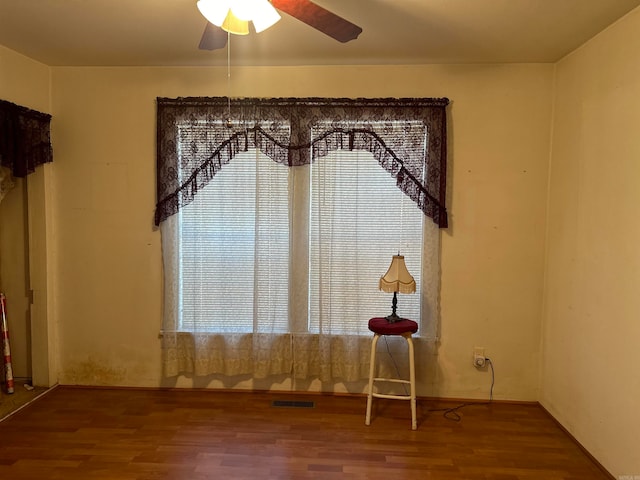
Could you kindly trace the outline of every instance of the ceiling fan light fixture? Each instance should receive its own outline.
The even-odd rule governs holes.
[[[218,50],[227,45],[229,36],[224,32],[245,35],[249,33],[248,22],[253,21],[255,32],[260,32],[270,27],[280,19],[280,12],[283,12],[340,42],[345,43],[356,39],[362,32],[362,28],[309,0],[197,0],[199,10],[208,20],[199,45],[200,50]],[[242,8],[252,6],[250,14]],[[237,1],[241,2],[238,7],[235,6]],[[245,17],[244,23],[239,17]]]
[[[228,0],[197,0],[197,7],[201,14],[211,23],[219,27],[222,26],[229,12],[230,5]]]
[[[212,24],[221,28],[227,32],[239,35],[247,35],[249,32],[248,22],[253,21],[254,27],[257,33],[263,31],[276,23],[281,17],[269,0],[197,0],[197,6],[201,14]]]

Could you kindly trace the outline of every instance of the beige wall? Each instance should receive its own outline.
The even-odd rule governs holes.
[[[19,54],[0,45],[0,98],[17,104],[43,112],[49,112],[49,67]]]
[[[29,288],[29,264],[28,257],[29,221],[27,207],[27,179],[16,179],[16,187],[8,193],[0,205],[0,289],[7,297],[7,316],[10,330],[13,371],[17,381],[32,376],[31,341],[31,315],[28,292]],[[0,46],[0,99],[5,100],[43,112],[49,112],[49,68],[41,64]],[[34,268],[39,270],[37,263]]]
[[[550,184],[547,267],[544,316],[541,402],[613,475],[640,475],[640,413],[637,407],[640,396],[640,294],[640,215],[640,134],[640,8],[558,63]]]
[[[238,68],[232,70],[230,96],[268,96],[385,97],[444,96],[450,97],[450,202],[451,228],[443,233],[442,259],[442,341],[435,355],[424,351],[420,358],[419,395],[488,398],[491,372],[474,370],[471,360],[473,346],[484,346],[498,369],[495,398],[537,400],[545,211],[553,67],[549,65],[474,66]],[[161,257],[159,233],[151,227],[155,200],[155,97],[228,95],[225,68],[52,68],[52,90],[56,157],[55,198],[58,258],[57,271],[57,314],[60,319],[61,383],[156,386],[162,384],[158,335],[161,315]],[[236,380],[224,383],[210,379],[182,379],[178,385],[290,388],[321,388],[277,378],[273,384]]]

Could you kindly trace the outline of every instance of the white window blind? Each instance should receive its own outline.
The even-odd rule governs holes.
[[[180,330],[229,333],[236,332],[289,332],[288,316],[289,272],[288,252],[289,245],[288,167],[275,163],[255,149],[235,156],[195,197],[194,201],[179,211],[179,234]]]
[[[422,249],[423,213],[397,188],[394,178],[382,168],[368,151],[338,151],[312,164],[310,220],[310,258],[309,331],[316,333],[330,332],[335,333],[368,334],[367,321],[370,317],[390,315],[392,295],[378,291],[378,279],[385,274],[394,254],[404,254],[407,267],[417,283],[417,293],[412,295],[399,294],[397,314],[405,318],[420,320],[420,297]]]

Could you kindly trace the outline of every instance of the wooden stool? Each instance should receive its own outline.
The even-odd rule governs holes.
[[[365,424],[370,425],[373,398],[379,398],[405,400],[410,400],[412,419],[412,430],[417,430],[416,405],[415,370],[414,349],[412,336],[418,329],[418,324],[414,321],[407,319],[403,319],[394,323],[390,323],[384,318],[380,318],[376,317],[369,320],[368,327],[374,334],[371,351],[367,406]],[[409,357],[410,379],[406,380],[397,378],[388,378],[374,377],[375,370],[376,348],[379,339],[381,335],[395,335],[402,336],[407,341]],[[410,394],[406,395],[395,395],[376,393],[373,392],[375,382],[390,382],[410,385]]]

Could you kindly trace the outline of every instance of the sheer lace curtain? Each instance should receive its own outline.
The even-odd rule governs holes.
[[[5,196],[10,190],[14,188],[15,184],[11,171],[8,167],[0,166],[0,203]]]
[[[354,381],[367,378],[372,334],[368,329],[368,319],[391,314],[392,295],[382,292],[378,289],[378,280],[388,268],[393,254],[402,252],[417,283],[417,295],[401,295],[398,312],[404,317],[419,320],[423,318],[420,336],[434,341],[438,331],[437,312],[423,304],[430,301],[436,307],[439,282],[439,229],[432,221],[423,221],[424,215],[404,193],[395,187],[394,181],[369,152],[338,150],[311,164],[311,195],[309,218],[309,260],[303,273],[308,282],[303,310],[295,316],[308,320],[307,329],[293,334],[294,376],[299,379],[318,378],[327,382],[338,380]],[[423,244],[429,246],[423,252]]]
[[[216,184],[204,187],[197,198],[161,224],[165,282],[163,350],[165,375],[170,376],[187,373],[200,376],[218,374],[230,376],[245,375],[261,378],[291,372],[292,356],[286,304],[288,299],[288,193],[287,168],[276,164],[256,150],[240,153],[216,177]],[[210,224],[212,216],[221,220],[212,229]],[[270,284],[275,278],[278,284]],[[230,260],[235,261],[230,269]]]
[[[336,277],[331,271],[311,272],[322,282],[309,281],[314,247],[323,249],[325,258],[337,259],[345,245],[330,246],[335,237],[315,228],[308,206],[312,196],[313,175],[321,172],[326,160],[356,154],[362,162],[371,162],[397,186],[398,195],[405,199],[401,210],[418,212],[425,221],[419,224],[426,248],[418,265],[420,282],[417,304],[421,304],[420,335],[432,339],[438,335],[439,253],[439,229],[448,226],[445,206],[446,164],[446,99],[241,99],[229,101],[225,98],[158,99],[158,165],[156,223],[161,225],[165,279],[164,286],[163,354],[165,375],[192,374],[252,375],[255,379],[284,373],[299,379],[319,378],[324,381],[353,381],[368,377],[370,338],[365,322],[375,314],[360,310],[341,311],[349,302],[339,299],[333,304],[314,305],[314,291],[343,288],[326,282]],[[256,217],[251,222],[255,259],[251,264],[254,286],[251,310],[252,326],[238,331],[212,331],[205,320],[185,326],[181,300],[184,293],[179,264],[184,246],[178,241],[185,222],[179,216],[213,185],[249,157],[256,166],[256,176],[239,181],[254,195]],[[282,266],[282,258],[275,253],[261,253],[270,244],[258,240],[266,227],[282,221],[283,209],[286,213],[286,274],[279,274],[279,282],[261,280],[262,273],[273,279],[273,270]],[[370,287],[372,298],[377,296],[384,310],[375,307],[378,315],[389,313],[391,298],[377,291],[377,278],[385,272],[394,252],[376,260],[380,265],[351,265],[341,262],[340,269],[349,268],[353,278],[365,278],[374,272]],[[271,175],[268,164],[279,166],[281,191],[268,190],[264,175]],[[345,319],[354,319],[362,325],[345,330]],[[313,247],[313,235],[329,241]],[[396,211],[396,222],[411,217]],[[332,209],[325,201],[332,197],[330,191],[320,203]],[[284,310],[279,294],[286,292]],[[410,240],[399,238],[399,249]],[[209,276],[200,281],[206,288]],[[248,170],[249,162],[237,172]],[[206,245],[203,252],[214,248]]]

